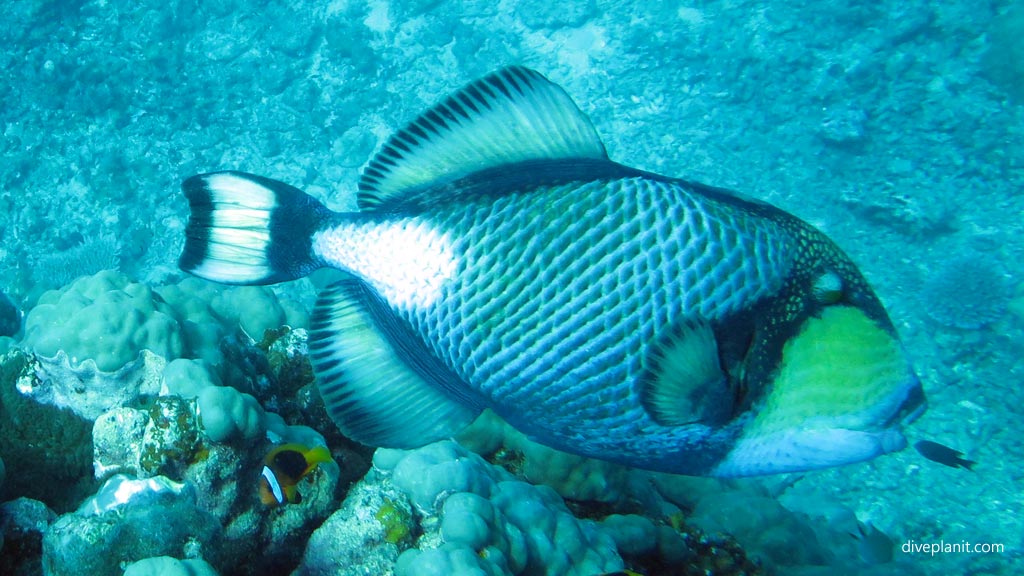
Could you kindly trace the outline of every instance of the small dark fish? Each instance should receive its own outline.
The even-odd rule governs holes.
[[[954,468],[964,468],[972,471],[976,462],[963,458],[964,453],[935,442],[926,440],[922,440],[914,444],[915,449],[924,457],[935,462]]]

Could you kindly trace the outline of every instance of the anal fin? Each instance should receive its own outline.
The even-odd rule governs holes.
[[[451,398],[445,391],[458,378],[448,371],[408,334],[403,334],[381,320],[389,313],[366,286],[356,279],[345,279],[333,285],[321,294],[311,319],[310,356],[325,406],[332,419],[347,436],[368,445],[393,448],[413,448],[453,435],[471,422],[481,409],[465,405]]]

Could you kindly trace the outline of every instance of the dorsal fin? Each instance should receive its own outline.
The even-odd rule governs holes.
[[[535,71],[518,66],[502,69],[472,83],[447,98],[391,137],[365,170],[359,185],[358,203],[361,210],[372,210],[393,200],[399,200],[411,192],[441,181],[449,181],[489,168],[531,160],[581,158],[607,159],[605,148],[587,116],[583,114],[565,91]]]

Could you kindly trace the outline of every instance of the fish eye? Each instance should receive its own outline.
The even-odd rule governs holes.
[[[834,304],[842,300],[844,288],[842,278],[836,273],[830,270],[820,274],[813,280],[812,287],[812,293],[816,301],[824,305]]]

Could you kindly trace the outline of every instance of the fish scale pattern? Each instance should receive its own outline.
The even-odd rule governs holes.
[[[688,319],[718,320],[781,288],[793,254],[788,236],[769,221],[754,218],[729,204],[712,202],[682,183],[636,178],[549,187],[490,199],[422,216],[440,230],[450,230],[459,264],[454,279],[436,306],[414,312],[410,321],[434,347],[434,352],[467,382],[490,399],[510,422],[543,421],[556,437],[546,439],[555,443],[646,427],[656,427],[633,396],[651,344]],[[602,430],[581,429],[593,425]]]

